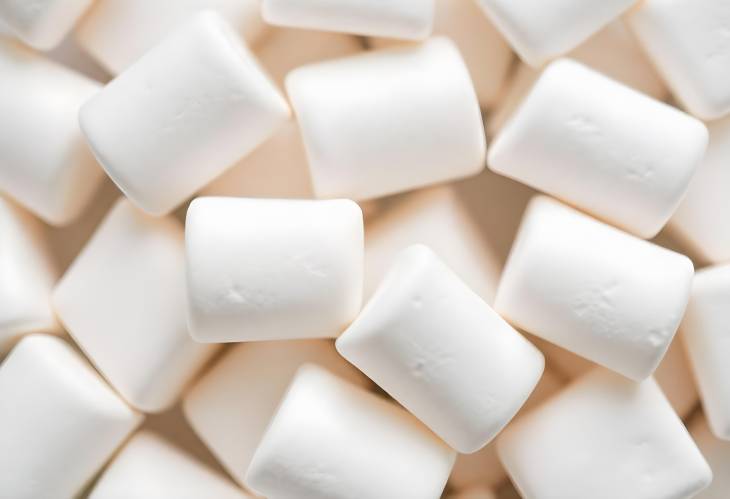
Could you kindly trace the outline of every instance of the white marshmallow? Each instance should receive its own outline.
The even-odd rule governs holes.
[[[196,198],[189,207],[186,222],[188,325],[193,339],[202,342],[222,342],[326,337],[337,337],[359,312],[362,297],[363,261],[363,222],[361,209],[350,200],[327,200],[323,201],[222,198]]]
[[[339,376],[364,387],[368,384],[368,379],[338,355],[331,341],[322,340],[251,342],[238,345],[229,352],[193,386],[183,400],[184,413],[191,426],[225,468],[239,483],[244,484],[245,475],[255,450],[298,368],[305,363],[314,363],[322,366]]]
[[[674,336],[687,304],[693,275],[693,265],[687,257],[624,233],[544,196],[536,196],[529,204],[502,276],[495,303],[495,310],[515,325],[586,358],[635,380],[640,380],[649,376],[659,364]]]
[[[540,352],[506,323],[480,298],[472,291],[425,245],[413,245],[400,252],[379,288],[358,317],[336,342],[337,350],[460,453],[476,452],[490,441],[518,411],[535,387],[543,372],[544,360]]]
[[[166,214],[269,137],[285,122],[289,115],[288,105],[235,33],[218,14],[208,11],[196,15],[147,53],[82,107],[79,117],[82,129],[98,159],[109,175],[130,199],[147,212],[157,215]]]
[[[75,340],[110,383],[133,405],[147,412],[158,412],[172,405],[190,380],[214,351],[210,346],[197,344],[189,337],[185,322],[185,261],[183,233],[179,223],[172,218],[154,218],[142,213],[125,200],[119,200],[103,221],[94,235],[58,283],[53,293],[53,303],[60,319]]]
[[[496,137],[489,154],[489,167],[493,170],[556,196],[589,213],[641,237],[651,238],[662,228],[678,205],[689,184],[695,169],[704,156],[708,139],[707,129],[701,122],[673,108],[645,96],[570,60],[561,60],[553,63],[545,70],[520,107]]]
[[[704,411],[713,432],[719,439],[730,440],[730,366],[727,361],[730,354],[730,336],[727,331],[730,320],[730,263],[720,266],[710,267],[697,272],[694,280],[690,299],[682,325],[683,336],[701,396]]]
[[[348,197],[358,200],[373,198],[474,174],[483,168],[486,145],[478,102],[466,68],[454,44],[445,38],[433,38],[417,46],[380,51],[303,67],[293,71],[287,78],[287,89],[300,124],[309,162],[315,193],[320,197]]]
[[[694,114],[706,120],[716,119],[730,113],[730,44],[727,39],[730,28],[730,4],[725,0],[645,0],[638,4],[628,17],[628,21],[655,66],[665,79],[675,96]]]
[[[510,43],[524,62],[534,67],[538,67],[553,58],[565,54],[580,44],[630,7],[637,0],[477,0],[487,15]]]
[[[28,44],[38,49],[45,50],[50,49],[58,45],[71,30],[87,9],[92,4],[92,0],[3,0],[0,4],[0,20],[18,37]]]
[[[313,365],[305,365],[299,370],[254,455],[245,482],[255,491],[271,499],[315,499],[345,497],[356,497],[360,499],[439,499],[456,454],[406,411]]]
[[[730,118],[708,124],[710,136],[708,149],[704,159],[697,169],[685,196],[670,221],[670,227],[697,252],[710,261],[718,263],[730,261],[730,224],[727,217],[730,212],[730,196],[727,189],[730,184],[730,124]]]
[[[127,436],[141,421],[141,416],[126,405],[101,379],[71,347],[58,338],[45,335],[30,335],[22,340],[0,366],[0,479],[0,496],[14,499],[28,499],[74,497],[102,466]]]
[[[335,31],[366,35],[411,39],[424,39],[431,33],[434,14],[434,0],[388,0],[384,1],[362,0],[262,0],[262,16],[266,22],[276,25],[327,31]]]
[[[250,43],[257,41],[266,31],[266,27],[260,15],[260,0],[94,0],[94,5],[78,25],[75,34],[80,45],[112,74],[118,74],[127,68],[178,26],[194,15],[204,10],[214,10],[224,17],[238,33]]]
[[[90,499],[197,499],[205,498],[226,499],[246,499],[252,497],[236,487],[225,478],[202,464],[156,434],[148,431],[142,431],[134,436],[114,459],[97,482],[88,497]]]
[[[100,86],[95,82],[52,62],[14,42],[0,39],[0,115],[2,119],[0,126],[0,190],[9,195],[49,223],[56,225],[66,224],[79,215],[91,198],[103,175],[86,144],[79,128],[77,115],[82,104],[99,90]]]
[[[685,498],[692,497],[711,482],[712,472],[683,425],[654,381],[649,379],[636,383],[600,368],[588,374],[536,409],[514,421],[497,440],[499,456],[524,499],[614,499],[618,498],[647,499]]]
[[[27,213],[0,196],[0,231],[2,242],[0,246],[0,309],[0,354],[6,352],[21,335],[32,332],[59,332],[60,330],[50,303],[50,294],[57,278],[57,271],[51,259],[49,249],[43,237],[41,224]]]
[[[730,443],[716,438],[711,432],[705,420],[702,415],[698,415],[693,421],[690,427],[690,431],[693,438],[714,472],[713,482],[705,489],[695,496],[694,499],[727,499],[730,495],[730,473],[727,472],[730,468]]]

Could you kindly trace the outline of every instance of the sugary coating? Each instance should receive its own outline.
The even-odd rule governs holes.
[[[730,495],[730,461],[730,443],[716,438],[710,430],[707,423],[702,414],[698,414],[692,421],[690,427],[691,434],[697,445],[713,470],[713,479],[711,485],[694,496],[695,499],[727,499]]]
[[[47,50],[56,47],[72,29],[75,24],[89,7],[93,0],[3,0],[0,4],[0,19],[9,30],[27,44],[37,49]]]

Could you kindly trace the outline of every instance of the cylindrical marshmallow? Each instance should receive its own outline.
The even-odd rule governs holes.
[[[674,336],[687,304],[693,275],[693,265],[687,257],[632,236],[592,218],[545,196],[536,196],[529,204],[502,276],[495,301],[495,310],[515,325],[586,358],[635,380],[640,380],[649,376],[659,364]]]
[[[730,461],[730,443],[726,441],[717,439],[710,430],[702,414],[698,414],[691,423],[690,428],[691,434],[697,445],[713,470],[713,479],[711,484],[705,489],[698,494],[694,496],[694,499],[727,499],[730,495]]]
[[[151,214],[161,215],[169,212],[273,134],[289,117],[288,105],[236,34],[218,14],[208,11],[194,16],[143,56],[82,107],[79,117],[82,129],[93,151],[108,174],[133,202]]]
[[[50,49],[58,45],[71,30],[75,24],[82,16],[88,7],[92,4],[92,0],[3,0],[0,4],[0,20],[18,37],[30,46],[42,50]]]
[[[653,237],[665,224],[680,202],[697,167],[703,158],[708,143],[708,133],[703,123],[679,111],[616,82],[574,61],[564,59],[552,63],[543,73],[521,105],[494,140],[488,159],[489,167],[495,171],[553,195],[605,221],[644,238]]]
[[[287,78],[287,90],[300,123],[315,192],[320,197],[347,197],[358,200],[373,198],[475,174],[483,168],[486,146],[479,105],[466,67],[454,43],[440,36],[415,46],[380,51],[302,67],[291,72]]]

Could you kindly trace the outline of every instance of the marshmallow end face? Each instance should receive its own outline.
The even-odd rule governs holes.
[[[60,44],[63,39],[73,28],[76,23],[91,4],[93,0],[4,0],[0,6],[0,20],[24,42],[38,50],[49,50]]]

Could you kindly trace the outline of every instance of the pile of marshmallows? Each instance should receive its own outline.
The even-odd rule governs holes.
[[[0,498],[61,499],[83,495],[96,499],[243,499],[371,499],[492,498],[507,476],[525,499],[661,499],[730,498],[730,1],[720,0],[0,0],[0,318]],[[91,213],[108,176],[122,192],[62,275],[46,238],[50,226],[72,226]],[[186,420],[219,463],[207,464],[143,425],[144,414],[164,413],[181,402]],[[527,204],[505,264],[495,255],[484,227],[505,220],[531,191],[504,176],[539,191]],[[668,223],[680,249],[705,268],[696,273],[689,257],[649,241]],[[478,216],[469,207],[469,197],[498,199]],[[75,43],[77,72],[54,47]],[[95,63],[97,74],[117,75],[104,85],[87,76]]]

